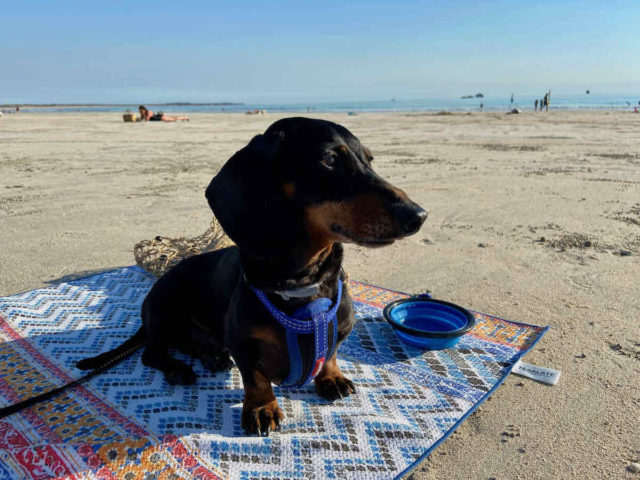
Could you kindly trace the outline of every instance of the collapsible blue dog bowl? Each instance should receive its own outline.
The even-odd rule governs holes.
[[[454,346],[466,332],[472,329],[475,324],[475,319],[469,311],[457,305],[444,301],[432,299],[425,296],[416,296],[391,302],[384,309],[383,314],[385,318],[393,328],[398,337],[405,343],[422,349],[439,350]]]

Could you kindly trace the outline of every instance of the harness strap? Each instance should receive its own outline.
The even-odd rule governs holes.
[[[274,306],[263,292],[255,288],[251,287],[258,298],[275,320],[285,328],[290,365],[289,374],[280,386],[286,387],[301,386],[311,381],[321,369],[327,359],[331,357],[336,350],[338,326],[337,321],[337,311],[341,302],[342,288],[342,281],[339,281],[335,304],[331,308],[331,300],[324,297],[319,298],[300,308],[291,316],[286,315]],[[312,363],[309,369],[308,360],[301,352],[299,338],[300,334],[313,334],[313,351]],[[329,325],[332,326],[332,339],[329,343]]]

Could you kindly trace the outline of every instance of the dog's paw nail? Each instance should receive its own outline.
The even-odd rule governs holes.
[[[217,372],[231,369],[234,364],[227,354],[223,354],[217,355],[210,355],[202,357],[201,360],[203,367],[213,372]]]
[[[338,399],[343,399],[355,392],[355,388],[350,380],[338,375],[336,378],[327,377],[316,382],[316,390],[319,395],[327,400],[334,401]]]
[[[265,405],[259,407],[243,409],[242,418],[242,429],[251,434],[256,434],[260,437],[269,437],[270,433],[281,429],[281,422],[285,417],[278,405],[277,401],[273,400]]]

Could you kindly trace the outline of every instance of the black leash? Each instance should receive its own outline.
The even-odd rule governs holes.
[[[142,342],[134,346],[130,349],[99,366],[87,374],[66,384],[51,390],[24,400],[17,403],[0,408],[0,419],[8,416],[30,406],[53,397],[69,388],[82,383],[118,363],[146,344],[148,340],[143,340]]]

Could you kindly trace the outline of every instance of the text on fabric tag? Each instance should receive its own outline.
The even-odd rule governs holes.
[[[557,385],[561,372],[557,370],[533,365],[522,362],[518,359],[511,372],[526,377],[551,385]]]

